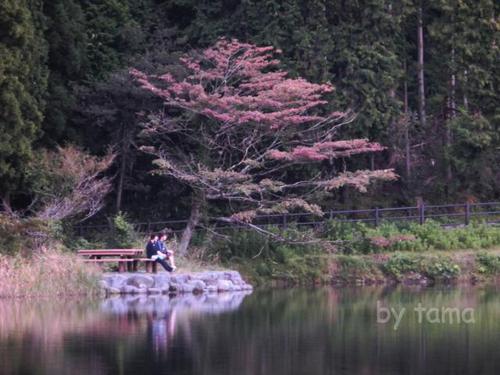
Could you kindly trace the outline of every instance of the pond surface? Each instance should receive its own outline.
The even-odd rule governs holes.
[[[251,294],[237,293],[211,296],[161,297],[135,297],[77,301],[72,299],[0,300],[0,374],[185,374],[230,375],[343,374],[500,374],[500,287],[489,286],[473,288],[432,288],[428,289],[390,288],[374,288],[342,289],[334,288],[257,291]],[[420,316],[415,308],[426,309]]]

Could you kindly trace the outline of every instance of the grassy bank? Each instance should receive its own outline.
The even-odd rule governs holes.
[[[404,252],[365,255],[309,254],[304,257],[291,258],[279,263],[275,260],[267,260],[267,265],[263,266],[263,261],[249,260],[232,262],[229,267],[237,269],[255,285],[270,286],[314,285],[327,284],[364,285],[401,283],[409,284],[432,285],[438,283],[467,283],[494,282],[500,278],[500,248],[486,250],[465,250],[449,251],[445,254],[432,251],[422,253]]]
[[[204,244],[206,254],[230,268],[237,268],[255,284],[265,285],[276,284],[359,283],[402,282],[424,283],[492,280],[500,274],[500,227],[477,223],[466,227],[454,228],[444,228],[438,223],[430,221],[423,225],[413,224],[385,224],[376,228],[361,224],[331,222],[322,228],[311,230],[299,230],[293,227],[283,231],[271,229],[288,241],[276,241],[247,230],[235,230],[228,234],[229,240],[213,241]]]
[[[346,255],[336,256],[331,259],[331,283],[359,284],[389,283],[398,282],[409,284],[462,283],[473,283],[489,281],[494,281],[500,274],[500,248],[488,250],[476,251],[463,250],[453,251],[444,254],[439,252],[429,252],[417,254],[410,252],[398,252],[390,254],[366,255],[359,256],[353,255]]]
[[[14,256],[6,255],[0,255],[0,297],[20,297],[66,295],[86,295],[99,293],[98,283],[101,272],[95,267],[85,264],[74,254],[57,251],[48,251],[27,257],[19,255]]]

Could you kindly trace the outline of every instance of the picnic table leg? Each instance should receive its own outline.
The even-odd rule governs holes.
[[[138,260],[134,260],[132,263],[132,267],[134,272],[137,272],[138,268]]]
[[[126,269],[125,262],[121,261],[118,262],[119,266],[119,272],[121,273],[125,272]]]
[[[146,267],[146,271],[147,273],[151,273],[152,271],[152,262],[146,261],[145,263]]]
[[[132,272],[133,270],[133,262],[127,262],[127,270],[128,272]]]
[[[157,262],[153,262],[152,267],[152,271],[153,273],[157,273]]]

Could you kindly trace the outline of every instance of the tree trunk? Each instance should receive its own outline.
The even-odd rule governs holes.
[[[408,72],[407,67],[407,62],[405,59],[404,64],[404,81],[403,85],[404,93],[404,103],[403,101],[404,107],[404,111],[405,115],[407,115],[409,110],[408,93],[408,85],[407,76]]]
[[[1,199],[2,201],[2,210],[8,214],[13,214],[13,211],[11,207],[10,200],[10,193],[8,192],[4,194]]]
[[[424,50],[423,27],[423,19],[422,2],[420,2],[418,10],[418,24],[417,28],[418,40],[418,65],[417,69],[418,73],[418,90],[419,98],[418,102],[420,123],[423,128],[425,128],[426,122],[425,94],[424,66]]]
[[[409,134],[409,129],[411,121],[407,116],[405,123],[405,131],[404,135],[405,139],[405,166],[407,182],[409,182],[409,181],[411,177],[411,152]]]
[[[456,86],[455,63],[455,50],[453,46],[451,53],[451,73],[450,80],[449,111],[450,113],[448,121],[446,122],[445,137],[445,143],[448,153],[449,153],[452,141],[452,135],[450,121],[452,119],[456,116]],[[448,183],[451,183],[452,177],[452,173],[451,162],[448,155],[446,169],[446,179]]]
[[[407,71],[407,64],[405,59],[404,66],[405,75],[404,84],[404,114],[405,118],[404,125],[405,126],[404,130],[405,152],[405,160],[406,178],[408,183],[411,176],[411,153],[409,133],[409,129],[411,122],[410,115],[409,117],[408,96]]]
[[[186,227],[184,230],[177,250],[179,254],[183,256],[187,255],[187,251],[194,232],[195,228],[199,222],[201,217],[201,211],[204,200],[204,195],[200,192],[195,192],[193,195],[191,211]]]
[[[122,199],[123,193],[124,179],[125,175],[126,165],[125,155],[123,154],[122,153],[120,163],[119,177],[117,190],[116,205],[116,211],[118,214],[121,210]]]
[[[128,153],[129,141],[129,137],[127,133],[125,128],[125,124],[122,123],[120,142],[121,142],[120,161],[120,166],[119,171],[117,191],[116,202],[116,213],[119,213],[121,210],[122,200],[123,194],[124,182],[126,170],[126,166]]]
[[[468,72],[466,68],[464,71],[464,76],[463,81],[464,81],[462,90],[463,92],[463,105],[466,112],[468,112],[468,103],[467,92],[467,88]]]
[[[456,103],[456,84],[455,63],[455,48],[452,48],[451,57],[452,70],[450,80],[450,109],[451,113],[450,114],[450,118],[454,118],[456,115],[457,106]]]

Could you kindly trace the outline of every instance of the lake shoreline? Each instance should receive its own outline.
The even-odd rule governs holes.
[[[288,287],[310,285],[361,286],[392,285],[413,285],[430,286],[442,284],[464,285],[489,284],[497,284],[500,280],[500,249],[496,248],[488,250],[465,250],[415,253],[411,252],[398,252],[381,254],[359,255],[341,255],[333,254],[325,256],[315,263],[318,268],[308,273],[296,272],[292,265],[286,274],[281,267],[275,274],[265,275],[260,275],[256,272],[252,262],[241,262],[237,264],[230,264],[232,268],[237,269],[254,285],[273,287]]]
[[[430,286],[442,284],[453,285],[497,284],[500,280],[500,247],[487,250],[466,250],[422,252],[399,252],[362,255],[350,255],[315,253],[293,258],[285,258],[281,263],[259,258],[212,264],[202,263],[194,265],[189,259],[180,259],[179,271],[172,274],[162,272],[157,274],[137,273],[103,273],[96,267],[85,264],[74,254],[56,251],[42,253],[27,259],[16,256],[5,256],[1,258],[3,282],[0,286],[0,298],[28,298],[42,296],[59,296],[92,295],[101,296],[121,294],[178,294],[187,293],[198,294],[250,290],[254,287],[272,288],[310,286],[357,286],[410,285]],[[261,272],[264,261],[269,264],[270,271]]]

